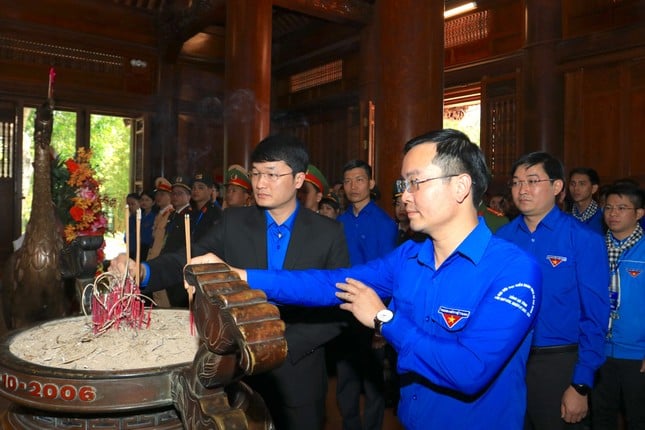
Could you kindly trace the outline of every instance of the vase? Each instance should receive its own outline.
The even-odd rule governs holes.
[[[102,245],[104,240],[103,235],[80,235],[69,244],[65,246],[61,252],[61,272],[65,278],[93,278],[96,272],[98,266],[97,251]]]

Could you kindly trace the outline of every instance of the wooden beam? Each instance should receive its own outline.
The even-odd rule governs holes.
[[[323,2],[319,0],[273,0],[274,7],[275,6],[338,23],[344,23],[367,24],[370,22],[373,8],[372,5],[364,1],[356,0],[330,0]]]
[[[199,0],[191,3],[190,7],[186,8],[182,8],[175,3],[171,3],[171,7],[162,11],[159,21],[161,45],[164,59],[170,62],[175,62],[183,44],[188,40],[206,27],[219,24],[223,25],[225,18],[225,0]]]

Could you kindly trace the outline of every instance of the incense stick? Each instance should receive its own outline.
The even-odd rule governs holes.
[[[126,252],[125,252],[129,259],[130,243],[130,239],[129,212],[129,206],[127,203],[125,206],[125,238]]]
[[[140,289],[140,262],[141,240],[141,208],[138,208],[136,214],[136,249],[135,272],[135,285]]]
[[[188,265],[190,263],[191,255],[191,243],[190,238],[191,234],[190,229],[190,219],[189,214],[185,214],[184,217],[185,236],[186,254],[186,261]]]
[[[186,264],[190,264],[191,256],[191,242],[190,221],[189,214],[185,214],[184,217],[185,239],[186,253]],[[190,332],[193,336],[195,332],[194,319],[194,315],[192,309],[192,302],[194,294],[194,288],[188,286],[187,290],[188,298],[189,314],[189,318]]]

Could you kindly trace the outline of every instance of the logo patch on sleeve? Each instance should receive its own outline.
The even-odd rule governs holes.
[[[468,318],[470,314],[470,311],[450,308],[447,308],[443,306],[440,306],[438,311],[442,316],[444,321],[449,328],[451,328],[461,320],[461,319]]]
[[[494,298],[497,300],[507,303],[523,312],[527,317],[531,317],[535,309],[535,301],[536,299],[535,292],[532,286],[524,283],[519,283],[505,287],[499,291]]]
[[[567,257],[562,256],[548,255],[546,257],[547,259],[554,268],[556,267],[563,262],[567,262]]]

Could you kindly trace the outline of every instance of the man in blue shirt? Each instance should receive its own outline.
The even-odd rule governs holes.
[[[645,213],[643,207],[645,196],[642,190],[633,185],[623,183],[612,187],[607,191],[604,212],[605,221],[609,228],[605,239],[608,250],[611,275],[611,282],[609,287],[611,316],[608,334],[605,341],[605,354],[607,358],[598,373],[598,380],[592,394],[592,423],[594,429],[615,429],[619,413],[623,412],[630,429],[645,429],[645,326],[645,242],[639,221]]]
[[[571,213],[574,217],[600,234],[604,234],[603,215],[600,207],[594,199],[594,195],[598,192],[600,184],[600,179],[598,174],[594,169],[585,167],[579,167],[571,170],[569,174],[569,192],[572,202]]]
[[[373,331],[351,320],[348,328],[336,341],[337,351],[336,358],[337,386],[336,399],[343,422],[343,430],[381,430],[385,406],[383,363],[385,357],[384,342],[375,340]],[[371,200],[371,193],[375,186],[370,165],[361,160],[351,160],[343,168],[343,186],[347,200],[350,204],[347,210],[337,218],[343,225],[352,265],[363,264],[373,259],[384,256],[396,247],[397,227],[393,219],[382,209]],[[361,391],[365,396],[362,420],[360,404]]]
[[[563,167],[559,160],[544,152],[535,152],[522,157],[514,163],[512,170],[511,190],[514,202],[521,215],[497,231],[497,235],[516,244],[533,255],[540,266],[543,277],[543,302],[538,315],[530,358],[527,369],[527,389],[528,393],[526,429],[547,430],[583,428],[582,420],[588,413],[588,395],[594,382],[594,374],[604,360],[603,348],[609,312],[607,288],[609,280],[607,256],[602,237],[557,207],[556,200],[564,186]]]
[[[372,178],[372,171],[371,166],[361,160],[352,160],[343,167],[343,185],[346,197],[351,206],[337,218],[343,225],[350,255],[350,260],[352,265],[362,264],[373,259],[380,257],[393,250],[396,245],[397,235],[396,223],[388,214],[371,200],[371,192],[375,186],[375,182]]]
[[[406,144],[402,170],[403,201],[406,205],[412,229],[427,234],[431,238],[421,243],[408,241],[384,257],[347,269],[328,271],[237,271],[254,288],[262,288],[273,301],[311,306],[336,305],[352,313],[359,322],[380,332],[398,353],[397,370],[401,378],[401,395],[397,416],[407,430],[448,429],[520,429],[523,423],[525,408],[525,367],[530,345],[530,334],[541,298],[541,275],[535,260],[512,244],[493,236],[483,221],[478,220],[477,207],[490,180],[482,152],[463,133],[448,129],[429,133],[413,139]],[[192,264],[221,261],[213,254],[194,259]],[[387,307],[381,297],[391,298]]]

